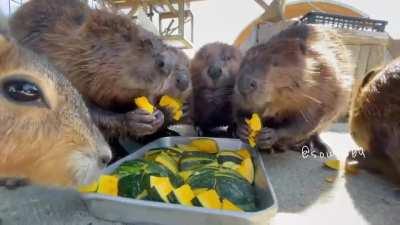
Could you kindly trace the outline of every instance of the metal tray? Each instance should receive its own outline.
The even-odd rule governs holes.
[[[253,212],[239,212],[209,209],[198,207],[189,207],[173,204],[169,204],[157,202],[131,199],[120,197],[114,197],[97,194],[83,194],[82,197],[91,213],[97,217],[106,220],[137,224],[177,225],[267,225],[272,217],[276,214],[278,207],[276,197],[264,167],[263,161],[260,154],[255,149],[251,149],[254,162],[255,168],[256,204],[259,211]],[[184,144],[189,142],[194,137],[165,137],[157,140],[143,147],[134,153],[116,162],[105,169],[105,173],[110,173],[116,169],[119,165],[125,161],[143,157],[146,152],[150,149],[158,147],[166,147],[178,144]],[[235,149],[246,148],[250,149],[248,145],[243,144],[240,140],[235,139],[213,138],[217,141],[221,149]]]

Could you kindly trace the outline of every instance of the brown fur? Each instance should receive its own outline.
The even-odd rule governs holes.
[[[167,49],[160,39],[132,22],[129,18],[102,10],[93,10],[76,0],[32,0],[21,7],[11,19],[11,30],[21,43],[37,52],[44,54],[58,69],[62,71],[88,102],[91,108],[100,108],[96,110],[90,110],[98,114],[93,116],[97,124],[110,136],[137,132],[126,126],[126,117],[124,113],[134,110],[133,99],[140,96],[146,96],[153,99],[162,93],[167,85],[166,80],[172,71],[171,64],[167,62]],[[157,59],[166,59],[165,65],[161,68],[158,63]]]
[[[303,142],[314,136],[326,128],[345,110],[349,100],[351,77],[348,52],[334,33],[317,26],[299,25],[290,27],[275,36],[265,44],[253,47],[247,53],[241,65],[239,77],[235,91],[235,108],[236,120],[239,124],[243,124],[244,118],[255,112],[261,115],[265,126],[275,135],[276,141],[272,146],[292,146]]]
[[[237,74],[239,69],[242,56],[239,50],[233,46],[217,42],[205,45],[197,52],[191,63],[191,68],[190,66],[193,86],[194,108],[194,119],[195,125],[200,127],[203,130],[208,130],[222,126],[228,126],[233,124],[232,116],[232,98],[233,90]],[[217,79],[212,79],[209,72],[210,68],[214,65],[217,65],[222,71],[222,75]]]
[[[30,52],[17,46],[13,40],[0,33],[0,128],[0,177],[11,177],[28,178],[31,182],[46,185],[53,185],[70,186],[89,182],[97,176],[105,165],[111,158],[110,150],[101,134],[91,120],[87,109],[80,95],[64,77],[53,69],[45,60]],[[41,92],[41,100],[25,102],[18,102],[9,96],[5,84],[11,80],[23,80],[35,84]]]
[[[358,157],[362,166],[381,172],[400,183],[400,93],[399,89],[400,85],[400,57],[384,68],[372,71],[365,78],[352,103],[350,114],[350,122],[351,134],[356,142],[367,154],[367,158]]]

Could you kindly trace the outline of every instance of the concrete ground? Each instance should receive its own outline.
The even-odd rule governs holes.
[[[264,162],[278,199],[279,211],[270,224],[275,225],[329,224],[374,225],[400,225],[400,196],[396,187],[377,177],[362,171],[360,174],[351,176],[326,169],[322,167],[323,158],[303,158],[301,154],[294,152],[287,152],[282,154],[264,155]],[[51,190],[37,187],[27,187],[14,191],[0,189],[0,225],[61,225],[65,224],[82,225],[118,225],[121,223],[112,223],[99,220],[90,216],[78,194],[72,191]],[[357,148],[343,125],[336,125],[332,130],[323,134],[323,139],[328,143],[339,159],[344,159],[349,151]],[[324,178],[334,176],[336,180],[332,183],[327,182]]]

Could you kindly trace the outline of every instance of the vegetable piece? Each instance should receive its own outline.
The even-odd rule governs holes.
[[[217,209],[221,209],[222,203],[221,205],[220,197],[216,191],[212,189],[207,191],[202,192],[198,195],[192,200],[193,205],[197,206],[201,206],[206,208]]]
[[[124,197],[134,198],[138,198],[145,190],[145,186],[146,182],[144,181],[145,177],[145,174],[130,174],[132,175],[125,176],[119,179],[118,188],[118,195]]]
[[[249,150],[245,149],[240,149],[240,150],[236,152],[236,153],[242,157],[243,159],[250,158],[251,158],[251,154]]]
[[[138,108],[139,108],[146,111],[146,112],[150,113],[150,114],[154,112],[155,108],[154,107],[150,102],[147,97],[138,97],[137,99],[136,97],[134,101]]]
[[[185,181],[192,175],[194,171],[190,170],[185,170],[187,171],[183,171],[179,172],[179,174],[183,179]]]
[[[175,174],[178,173],[178,169],[177,162],[170,156],[166,153],[165,152],[161,152],[155,159],[154,161],[159,163],[167,168],[173,173]]]
[[[79,192],[84,193],[92,193],[97,191],[98,187],[98,181],[94,181],[96,182],[93,182],[87,185],[80,186],[78,189]]]
[[[196,147],[188,145],[182,144],[177,144],[177,148],[178,148],[184,151],[184,152],[187,151],[199,151]]]
[[[222,204],[222,208],[223,210],[238,211],[243,211],[243,210],[227,199],[223,199]]]
[[[241,164],[243,160],[243,158],[239,155],[233,151],[222,151],[217,154],[218,163],[221,164],[222,164],[226,162],[232,162],[236,164]]]
[[[191,202],[195,197],[195,196],[190,186],[186,184],[184,185],[183,185],[177,189],[173,190],[168,196],[169,202],[173,203],[177,203],[188,206],[192,206],[192,202]]]
[[[204,152],[198,152],[200,154],[196,154],[196,153],[196,152],[190,152],[195,154],[188,154],[184,154],[180,161],[179,168],[183,171],[190,170],[194,170],[202,167],[208,165],[212,164],[216,165],[218,164],[215,156],[213,155],[205,154],[201,154]]]
[[[246,158],[248,159],[243,160],[241,164],[236,170],[240,175],[242,175],[251,185],[254,181],[254,166],[251,158]]]
[[[219,150],[218,144],[215,140],[208,138],[201,138],[199,139],[195,139],[190,142],[189,146],[191,146],[195,148],[200,151],[210,153],[217,153]]]
[[[169,201],[167,196],[173,191],[173,187],[168,177],[164,177],[150,176],[150,197],[152,200],[164,202],[168,203]]]
[[[250,131],[250,133],[248,139],[249,143],[251,147],[255,147],[256,145],[256,137],[261,130],[262,128],[262,122],[260,117],[257,113],[253,113],[251,118],[250,119],[246,119],[245,121],[249,127]]]
[[[326,160],[324,163],[324,165],[328,168],[335,170],[340,170],[341,165],[340,160],[334,160],[330,159],[332,160]]]
[[[118,180],[119,180],[117,176],[106,175],[102,175],[99,179],[99,184],[97,192],[101,194],[104,194],[113,196],[117,196],[118,194]]]
[[[355,175],[359,173],[359,165],[358,161],[346,161],[345,168],[345,170],[346,174],[350,174]]]
[[[207,188],[196,188],[198,189],[193,189],[193,192],[195,195],[196,196],[205,191],[210,190]]]
[[[181,101],[170,96],[166,95],[165,95],[160,99],[159,104],[162,107],[166,107],[170,109],[172,111],[174,120],[179,121],[183,115],[182,107],[183,105]]]

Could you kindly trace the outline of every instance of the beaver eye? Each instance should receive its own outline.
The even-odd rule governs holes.
[[[229,61],[233,58],[230,56],[225,56],[224,59],[225,61]]]
[[[42,100],[42,94],[40,90],[37,85],[31,82],[23,80],[12,80],[5,82],[3,85],[3,90],[7,97],[17,102],[25,103],[30,102]]]

